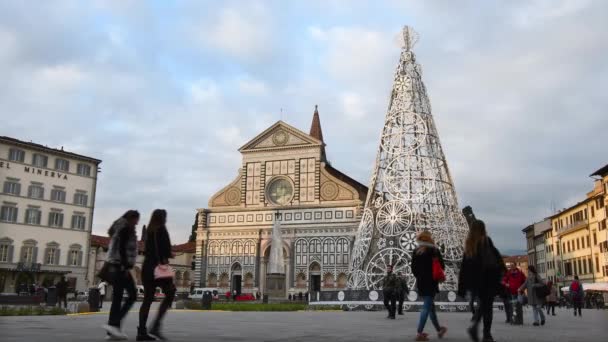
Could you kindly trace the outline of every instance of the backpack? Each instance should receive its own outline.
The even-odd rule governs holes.
[[[571,291],[573,292],[577,292],[578,294],[580,287],[580,286],[579,282],[572,282],[571,287]]]
[[[549,288],[546,284],[539,280],[539,279],[538,275],[535,275],[535,282],[540,285],[535,288],[535,293],[538,299],[544,299],[550,294],[550,290]]]

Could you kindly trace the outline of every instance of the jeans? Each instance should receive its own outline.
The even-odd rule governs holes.
[[[436,330],[439,331],[441,328],[438,321],[435,309],[434,300],[434,296],[423,296],[423,305],[422,309],[420,313],[420,317],[417,331],[419,334],[423,332],[428,317],[430,316],[431,321]]]
[[[136,300],[136,289],[135,284],[130,272],[124,270],[124,273],[118,275],[112,284],[113,288],[111,309],[110,309],[108,325],[120,328],[122,319],[124,318]],[[124,303],[122,303],[123,299],[123,294],[126,289],[128,296]]]
[[[388,311],[389,315],[389,317],[395,317],[396,305],[396,296],[393,291],[387,291],[383,293],[384,297],[384,305]]]
[[[539,304],[535,305],[532,305],[534,320],[535,323],[539,323],[541,321],[545,321],[545,317],[542,306]]]
[[[477,332],[480,321],[483,319],[483,336],[487,337],[491,336],[491,329],[493,317],[493,306],[494,296],[485,294],[483,295],[479,295],[479,307],[476,311],[473,320],[473,329]]]
[[[551,314],[551,310],[552,311],[552,315],[556,316],[555,315],[555,311],[556,303],[554,302],[549,302],[551,303],[547,303],[547,315]]]
[[[144,298],[139,313],[139,330],[144,331],[148,317],[151,304],[154,300],[154,298],[156,287],[160,287],[165,295],[165,296],[159,307],[158,312],[152,326],[154,330],[160,328],[160,323],[169,308],[170,308],[174,298],[176,290],[172,278],[167,279],[153,280],[144,282]]]
[[[578,315],[581,316],[582,316],[582,301],[574,301],[573,303],[574,311],[574,315],[576,316],[578,311]]]
[[[511,297],[510,295],[503,297],[503,301],[506,317],[507,322],[512,322],[513,318],[513,306],[511,302]]]

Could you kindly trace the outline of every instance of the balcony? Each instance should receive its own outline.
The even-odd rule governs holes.
[[[576,221],[569,225],[563,227],[562,229],[558,230],[558,236],[562,237],[562,235],[576,231],[580,229],[587,228],[588,224],[588,220],[583,220],[579,221]]]

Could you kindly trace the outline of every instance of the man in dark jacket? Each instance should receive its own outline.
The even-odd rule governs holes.
[[[399,272],[398,275],[399,284],[398,293],[398,303],[397,310],[399,315],[403,315],[403,307],[404,301],[409,291],[407,283],[407,281],[403,272]]]
[[[62,276],[60,281],[56,284],[56,291],[58,299],[58,304],[60,308],[61,306],[62,300],[64,304],[64,308],[67,309],[67,300],[68,284],[64,277]]]
[[[383,287],[384,304],[387,309],[389,314],[388,314],[387,318],[391,319],[395,319],[396,303],[397,296],[399,287],[399,280],[393,272],[393,268],[390,264],[387,268],[387,273],[383,279],[382,283]]]

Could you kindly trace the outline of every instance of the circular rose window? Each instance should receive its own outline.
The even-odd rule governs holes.
[[[267,197],[272,204],[279,205],[285,205],[289,203],[292,199],[294,194],[293,186],[290,180],[284,177],[278,177],[272,180],[271,180],[267,187]]]

